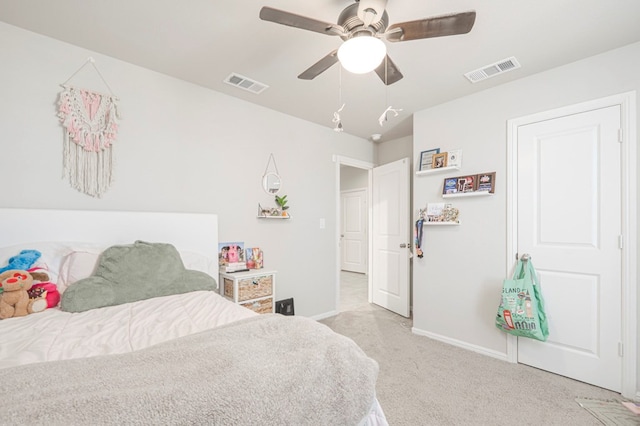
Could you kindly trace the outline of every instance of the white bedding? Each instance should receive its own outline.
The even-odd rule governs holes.
[[[228,301],[213,291],[199,291],[189,293],[160,297],[78,313],[63,312],[57,307],[23,317],[0,320],[0,383],[8,368],[28,364],[133,352],[157,344],[257,315],[252,311]],[[36,265],[49,271],[50,281],[60,283],[59,291],[64,291],[65,286],[71,284],[70,278],[79,279],[89,274],[98,254],[110,245],[131,243],[137,240],[173,243],[180,252],[186,268],[204,271],[217,279],[217,216],[209,214],[200,214],[4,209],[0,209],[0,267],[6,265],[10,257],[16,255],[22,249],[35,249],[42,252],[42,257]],[[374,399],[369,415],[360,421],[359,426],[386,426],[387,422],[378,401]]]
[[[213,291],[198,291],[189,293],[156,298],[78,313],[63,312],[57,307],[19,318],[12,318],[0,321],[0,368],[39,362],[60,360],[134,351],[159,343],[256,315],[253,311],[229,302]]]

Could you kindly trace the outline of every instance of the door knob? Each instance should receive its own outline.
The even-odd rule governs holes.
[[[401,243],[400,246],[400,248],[406,248],[407,246],[407,244],[403,243]]]

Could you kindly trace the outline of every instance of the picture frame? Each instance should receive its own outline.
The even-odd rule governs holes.
[[[496,172],[487,172],[485,173],[481,173],[476,176],[478,176],[477,180],[476,191],[480,192],[484,192],[495,193],[495,186]]]
[[[426,170],[428,170],[432,168],[432,159],[433,155],[440,153],[440,148],[429,149],[431,150],[422,151],[420,155],[419,171]]]
[[[455,177],[449,177],[451,178],[446,178],[444,179],[443,190],[442,194],[444,195],[449,194],[454,194],[458,193],[457,187],[457,178]]]
[[[426,214],[427,222],[441,222],[443,217],[443,212],[447,204],[445,203],[428,203],[426,207]]]
[[[452,166],[460,168],[462,164],[462,152],[461,148],[456,150],[449,150],[447,153],[447,166]]]
[[[461,176],[457,177],[457,193],[464,193],[475,192],[477,187],[477,175],[469,175],[465,176]]]
[[[434,154],[432,158],[432,168],[442,168],[447,166],[448,153],[446,152],[442,152],[440,153]]]
[[[225,266],[231,263],[239,263],[245,261],[244,242],[222,242],[218,244],[218,256],[219,266]]]

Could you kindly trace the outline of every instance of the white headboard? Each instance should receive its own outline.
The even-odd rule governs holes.
[[[113,211],[67,210],[28,209],[0,208],[0,247],[36,242],[77,242],[109,245],[120,244],[129,244],[137,240],[168,243],[172,244],[179,250],[188,250],[215,257],[218,249],[218,226],[216,214]]]

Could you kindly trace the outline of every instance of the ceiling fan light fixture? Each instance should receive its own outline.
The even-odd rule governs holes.
[[[379,66],[386,54],[386,46],[383,41],[373,36],[367,35],[365,36],[357,36],[345,41],[338,50],[337,55],[340,62],[347,71],[357,74],[363,74],[372,71]]]

